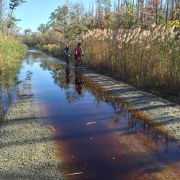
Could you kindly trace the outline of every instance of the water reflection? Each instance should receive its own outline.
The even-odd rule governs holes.
[[[47,57],[39,51],[33,50],[32,51],[28,51],[26,56],[24,60],[18,62],[7,71],[0,71],[0,119],[3,119],[6,112],[14,100],[15,101],[19,96],[19,89],[20,89],[22,84],[24,84],[24,81],[31,81],[31,78],[32,72],[27,71],[23,80],[18,76],[20,75],[24,68],[25,70],[27,65],[31,65],[32,66],[35,61],[35,59],[40,59],[40,57]]]
[[[129,110],[128,112],[128,105],[124,104],[121,100],[113,96],[96,84],[87,78],[83,78],[85,82],[86,86],[87,89],[92,92],[95,97],[96,97],[97,101],[101,101],[102,100],[104,101],[111,106],[114,110],[114,114],[113,118],[115,123],[116,122],[125,125],[124,134],[129,135],[136,135],[140,138],[147,139],[143,142],[151,148],[152,148],[156,151],[157,151],[157,147],[161,152],[169,153],[168,152],[170,148],[170,153],[175,150],[178,146],[178,141],[175,140],[174,137],[170,136],[167,131],[163,130],[161,126],[161,124],[157,124],[157,123],[150,120],[145,116],[141,113],[136,110]]]
[[[82,76],[79,72],[74,70],[72,67],[64,65],[65,64],[59,64],[49,61],[44,61],[41,63],[41,67],[45,70],[46,70],[50,71],[55,84],[57,84],[60,88],[66,90],[65,92],[67,101],[70,103],[77,101],[83,98],[84,97],[83,92],[83,85]]]
[[[5,110],[2,98],[0,95],[0,120],[3,119],[4,113],[5,115]]]
[[[18,74],[20,70],[20,64],[17,64],[17,65],[5,72],[3,70],[0,75],[0,119],[4,119],[3,118],[5,114],[5,113],[13,101],[16,97],[16,90],[17,86],[22,82],[18,80]]]
[[[41,66],[45,69],[51,71],[54,82],[61,88],[66,89],[66,98],[69,103],[72,103],[79,100],[83,97],[83,89],[92,93],[96,100],[97,104],[103,101],[105,102],[114,109],[114,114],[112,118],[115,123],[121,124],[124,128],[124,134],[129,135],[133,135],[139,134],[142,138],[142,135],[150,138],[152,142],[148,141],[147,144],[149,145],[153,143],[157,145],[160,145],[164,152],[168,152],[169,142],[175,141],[165,132],[160,130],[160,125],[157,124],[142,118],[139,118],[136,111],[129,112],[127,107],[99,86],[88,79],[82,76],[81,71],[75,69],[69,66],[66,66],[62,64],[57,64],[52,62],[43,62]]]
[[[70,67],[68,65],[65,70],[66,75],[65,78],[67,85],[70,83],[71,79],[71,74]]]
[[[75,71],[75,87],[76,91],[78,94],[82,94],[82,92],[83,84],[84,84],[82,79],[82,75],[77,71]]]

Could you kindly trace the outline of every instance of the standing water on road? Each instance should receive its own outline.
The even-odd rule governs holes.
[[[59,151],[56,158],[62,158],[63,165],[61,169],[62,173],[66,179],[96,179],[100,180],[109,179],[176,179],[180,178],[179,169],[180,152],[178,142],[169,138],[166,134],[160,133],[149,129],[143,121],[134,119],[131,113],[121,104],[112,99],[93,83],[89,80],[85,79],[79,70],[66,66],[64,62],[58,59],[45,55],[38,51],[34,50],[29,50],[27,57],[24,59],[19,77],[20,82],[28,73],[31,83],[34,100],[38,105],[40,112],[40,116],[43,121],[42,126],[50,123],[52,127]]]

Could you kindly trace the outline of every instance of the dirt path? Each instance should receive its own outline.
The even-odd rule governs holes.
[[[1,126],[0,131],[0,179],[4,180],[37,179],[49,179],[63,179],[60,169],[61,161],[56,159],[56,148],[51,126],[46,123],[46,125],[44,124],[42,119],[38,118],[38,109],[33,100],[33,95],[31,91],[31,85],[29,80],[25,80],[19,88],[18,96],[16,101],[12,104],[0,125]]]

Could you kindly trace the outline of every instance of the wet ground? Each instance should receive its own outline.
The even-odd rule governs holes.
[[[180,146],[177,141],[173,139],[166,134],[149,127],[147,123],[140,119],[134,119],[132,113],[127,110],[123,104],[119,104],[107,94],[102,92],[100,87],[93,83],[86,77],[85,79],[81,74],[81,70],[75,69],[73,66],[67,67],[64,62],[58,59],[47,56],[35,50],[28,51],[27,58],[24,59],[19,77],[19,82],[25,73],[29,75],[32,87],[33,96],[41,110],[40,114],[41,118],[51,124],[59,151],[57,158],[63,158],[63,173],[65,179],[96,179],[100,180],[113,179],[180,179]]]

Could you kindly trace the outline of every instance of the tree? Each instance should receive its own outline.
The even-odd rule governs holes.
[[[5,14],[4,1],[5,0],[0,0],[0,32],[3,33],[4,32],[4,28],[5,22],[4,23]]]
[[[7,25],[8,30],[10,28],[12,23],[13,23],[14,19],[13,17],[13,13],[16,8],[23,3],[25,3],[25,1],[23,0],[10,0],[9,7],[10,11]]]
[[[46,24],[40,24],[38,28],[38,31],[42,33],[45,33],[49,28],[50,27]]]
[[[78,35],[85,31],[88,24],[88,19],[86,17],[88,16],[85,16],[84,11],[84,6],[82,4],[76,3],[75,5],[74,3],[70,9],[70,13],[69,18],[70,22],[69,26],[69,30],[72,36],[73,35]]]
[[[24,30],[24,35],[27,36],[31,35],[32,31],[30,28]]]
[[[61,6],[63,7],[58,7],[55,11],[51,13],[50,20],[49,25],[50,23],[50,27],[51,27],[55,30],[57,31],[65,34],[67,29],[68,23],[69,7],[66,5]]]
[[[104,3],[103,0],[97,0],[97,15],[96,13],[98,28],[99,28],[103,29],[105,26],[104,12],[103,3]]]
[[[104,8],[105,16],[111,12],[111,1],[109,0],[104,0]]]

